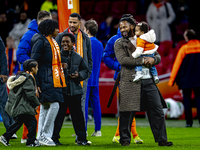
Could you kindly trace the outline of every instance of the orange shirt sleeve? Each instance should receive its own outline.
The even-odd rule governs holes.
[[[179,50],[174,63],[173,66],[172,71],[170,77],[170,79],[168,83],[169,86],[173,86],[174,82],[179,70],[183,60],[186,54],[186,49],[187,51],[186,46],[186,45],[180,48],[182,49]]]

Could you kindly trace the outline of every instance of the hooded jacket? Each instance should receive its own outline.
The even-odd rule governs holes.
[[[28,28],[29,30],[25,33],[21,39],[19,44],[18,47],[16,55],[17,55],[17,60],[21,65],[21,71],[23,71],[23,62],[28,59],[30,59],[31,53],[31,40],[33,36],[35,33],[39,33],[38,28],[37,20],[33,19],[35,20],[33,20],[29,23]]]
[[[122,37],[119,29],[118,27],[117,35],[112,36],[107,43],[107,44],[104,51],[103,56],[103,60],[107,67],[113,70],[115,70],[114,79],[115,81],[116,79],[118,74],[121,69],[121,65],[120,64],[116,58],[114,50],[114,44],[116,40]]]
[[[156,40],[156,36],[154,30],[151,30],[146,33],[137,38],[137,46],[136,50],[132,53],[132,56],[135,58],[139,57],[141,55],[147,55],[152,54],[156,52],[158,48],[158,46],[154,44],[155,40]]]
[[[5,110],[10,116],[15,117],[24,114],[32,115],[36,115],[37,114],[35,110],[36,107],[40,105],[38,98],[36,96],[35,82],[32,76],[24,72],[17,76],[12,76],[8,79],[7,83],[7,87],[8,87],[10,91],[8,96],[8,100],[5,107]]]

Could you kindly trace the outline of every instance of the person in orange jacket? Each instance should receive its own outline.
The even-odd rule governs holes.
[[[189,29],[184,32],[184,38],[187,43],[182,46],[179,50],[174,63],[173,66],[169,82],[168,83],[169,86],[173,86],[175,82],[178,86],[180,90],[181,88],[183,95],[183,100],[185,111],[186,127],[192,127],[193,123],[191,98],[192,90],[194,93],[196,102],[197,110],[197,115],[200,125],[200,79],[199,81],[200,73],[200,66],[199,68],[200,60],[200,41],[196,39],[195,35],[195,31],[191,29]]]

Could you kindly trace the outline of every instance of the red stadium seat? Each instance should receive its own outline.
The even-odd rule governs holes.
[[[99,1],[95,3],[94,8],[94,13],[97,13],[103,15],[103,14],[107,14],[109,11],[110,5],[110,1]]]
[[[118,14],[124,14],[127,2],[125,1],[114,1],[113,3],[112,1],[111,8],[111,12],[114,16]]]
[[[127,4],[127,10],[126,10],[128,14],[132,14],[134,16],[136,13],[137,5],[137,1],[129,1]]]
[[[137,15],[133,16],[137,22],[142,22],[143,21],[147,22],[146,19],[146,15]]]
[[[99,26],[100,24],[100,23],[104,21],[104,16],[97,14],[88,14],[90,15],[86,15],[84,19],[86,20],[86,21],[91,19],[95,20],[98,24]]]
[[[94,6],[94,1],[84,1],[80,3],[80,12],[81,16],[84,15],[92,13]]]

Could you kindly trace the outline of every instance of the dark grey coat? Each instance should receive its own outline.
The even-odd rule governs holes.
[[[121,65],[121,71],[120,90],[120,111],[144,111],[142,107],[141,109],[141,81],[137,82],[133,82],[134,76],[131,75],[135,74],[135,66],[139,65],[143,65],[143,58],[140,57],[135,59],[132,56],[132,54],[135,50],[136,49],[134,45],[129,40],[122,37],[115,42],[114,48],[117,60],[118,60]],[[155,65],[159,63],[161,60],[161,59],[160,55],[156,52],[154,57],[155,61]],[[160,94],[162,105],[163,103],[163,107],[166,107],[166,103],[165,103],[163,98],[161,94]]]
[[[64,94],[72,96],[77,95],[81,95],[83,94],[83,90],[81,85],[80,82],[81,81],[85,80],[88,76],[88,69],[84,60],[78,53],[74,52],[74,50],[71,51],[71,55],[69,55],[69,52],[62,49],[61,52],[61,59],[62,63],[67,63],[68,65],[68,66],[65,70],[64,68],[65,79],[67,84],[67,87],[63,88],[63,92]],[[69,76],[69,74],[74,73],[77,71],[79,75],[79,77],[74,79]],[[70,66],[69,65],[69,59],[70,61],[71,59]]]
[[[36,96],[35,82],[32,76],[24,72],[17,76],[18,77],[12,76],[10,77],[7,82],[7,85],[10,90],[7,103],[6,102],[5,110],[10,116],[15,117],[22,114],[35,115],[37,114],[35,110],[36,107],[40,105],[38,98]]]

